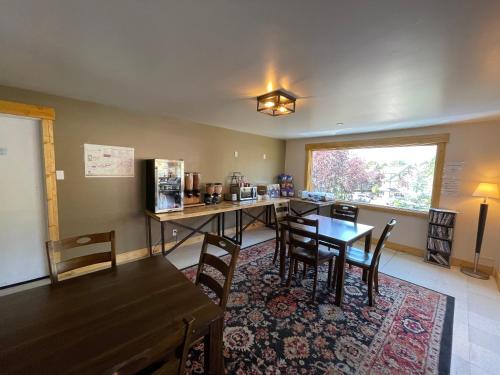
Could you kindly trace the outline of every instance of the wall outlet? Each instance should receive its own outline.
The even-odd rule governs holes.
[[[267,159],[267,155],[264,153],[262,156],[263,160],[266,160]]]
[[[172,232],[172,236],[176,237],[177,235],[177,229],[173,229]]]
[[[238,151],[234,151],[234,157],[237,158],[238,158]]]
[[[64,171],[62,170],[56,170],[56,180],[64,180]]]

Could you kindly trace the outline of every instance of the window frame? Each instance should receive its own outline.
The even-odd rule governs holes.
[[[443,133],[441,134],[424,135],[401,137],[384,138],[361,140],[345,141],[305,144],[306,157],[305,172],[305,186],[306,190],[310,191],[312,187],[311,177],[312,169],[312,151],[341,150],[363,148],[392,147],[417,146],[432,145],[437,146],[433,185],[431,199],[431,207],[439,207],[446,148],[446,146],[449,141],[449,133]],[[363,203],[349,202],[370,210],[386,212],[411,216],[424,217],[428,217],[428,211],[423,211]]]

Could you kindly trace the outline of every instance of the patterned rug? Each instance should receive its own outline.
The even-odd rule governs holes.
[[[384,274],[379,274],[380,294],[375,297],[374,308],[367,305],[367,287],[361,280],[360,272],[355,267],[346,270],[345,297],[342,309],[334,305],[334,292],[326,288],[327,268],[321,268],[315,305],[309,302],[312,288],[312,275],[308,274],[303,280],[301,268],[290,288],[286,288],[279,278],[278,267],[271,265],[275,242],[271,240],[245,249],[241,251],[225,318],[224,351],[226,373],[233,374],[449,374],[450,368],[454,298]],[[187,374],[203,374],[203,343],[191,350],[187,366]],[[184,270],[187,277],[194,281],[197,266]]]

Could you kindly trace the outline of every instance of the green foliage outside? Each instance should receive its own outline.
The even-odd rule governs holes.
[[[417,210],[428,210],[431,204],[432,187],[435,162],[435,156],[425,161],[413,162],[404,160],[404,149],[401,159],[389,162],[368,161],[356,155],[350,150],[313,151],[312,187],[314,191],[319,191],[333,193],[337,199]]]

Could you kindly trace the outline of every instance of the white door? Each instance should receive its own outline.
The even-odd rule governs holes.
[[[0,115],[0,287],[49,275],[44,244],[47,238],[46,205],[43,178],[44,173],[41,140],[41,128],[39,120]]]

